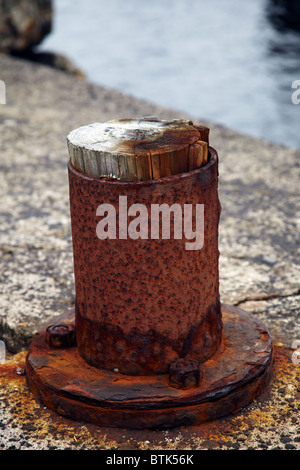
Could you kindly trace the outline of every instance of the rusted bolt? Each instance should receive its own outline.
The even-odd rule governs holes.
[[[47,342],[50,347],[61,348],[66,348],[71,347],[75,345],[75,328],[73,324],[59,324],[55,325],[50,325],[46,330],[46,338]]]
[[[187,389],[195,387],[199,385],[201,375],[200,364],[198,361],[185,359],[180,358],[176,360],[171,363],[169,371],[169,383],[172,387],[180,389]]]

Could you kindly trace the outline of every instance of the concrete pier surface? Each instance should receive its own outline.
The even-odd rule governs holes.
[[[300,355],[295,348],[295,341],[300,345],[299,194],[299,151],[241,134],[203,119],[199,108],[199,116],[191,116],[128,96],[116,91],[94,85],[85,79],[32,62],[0,54],[0,78],[6,84],[6,104],[0,104],[0,205],[1,223],[0,242],[1,264],[0,305],[0,338],[6,345],[6,360],[0,364],[0,449],[169,449],[300,449]],[[68,155],[66,137],[71,130],[90,123],[119,118],[133,118],[153,115],[161,119],[187,118],[210,127],[210,143],[219,153],[219,194],[222,210],[219,231],[221,301],[240,307],[252,313],[265,324],[273,337],[275,358],[271,383],[260,397],[235,415],[202,425],[162,431],[134,431],[96,427],[59,416],[37,403],[27,387],[24,365],[27,350],[35,333],[46,323],[74,305],[73,260],[69,210],[69,192],[67,174]]]

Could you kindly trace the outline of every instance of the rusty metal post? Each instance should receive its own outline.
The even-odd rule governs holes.
[[[182,357],[204,362],[216,352],[221,342],[222,323],[219,297],[218,250],[218,226],[220,211],[218,195],[218,163],[216,150],[210,149],[210,162],[202,167],[188,172],[146,181],[128,181],[128,166],[123,174],[124,181],[120,181],[120,177],[103,178],[98,166],[98,178],[87,176],[90,161],[97,158],[96,145],[89,144],[88,163],[86,155],[84,168],[77,171],[74,167],[78,161],[78,147],[83,155],[91,134],[94,140],[100,141],[97,148],[106,148],[105,161],[114,154],[110,141],[118,148],[122,145],[125,158],[129,159],[132,154],[138,154],[137,173],[145,154],[158,152],[160,160],[167,157],[166,147],[172,151],[170,161],[180,159],[188,165],[192,149],[200,147],[201,133],[190,123],[175,121],[164,123],[145,119],[113,122],[98,126],[81,128],[68,136],[69,153],[74,164],[69,163],[70,202],[73,244],[76,299],[76,325],[78,349],[85,360],[96,367],[119,371],[131,375],[147,375],[167,372],[173,360]],[[205,226],[203,247],[193,250],[186,250],[187,238],[175,239],[174,226],[171,222],[169,239],[151,239],[153,207],[179,208],[181,225],[185,204],[194,209],[200,202],[205,208]],[[100,241],[96,234],[98,206],[107,204],[115,210],[120,234]],[[147,237],[130,239],[127,226],[127,213],[136,203],[147,210]],[[110,133],[102,145],[100,136]]]
[[[77,342],[80,353],[90,364],[112,370],[117,367],[124,374],[143,375],[167,372],[172,361],[180,356],[204,362],[215,353],[221,342],[222,323],[219,296],[218,253],[218,224],[220,209],[217,190],[217,154],[211,149],[211,159],[208,165],[192,172],[147,182],[123,182],[87,177],[69,165],[70,196],[76,297],[76,320]],[[170,207],[176,203],[183,208],[185,204],[205,204],[205,225],[204,246],[199,250],[185,250],[186,239],[174,239],[173,232],[168,240],[136,239],[113,239],[99,240],[96,233],[97,224],[100,219],[95,215],[99,204],[112,204],[119,219],[119,199],[125,196],[128,209],[134,204],[143,204],[150,215],[152,206],[166,204]]]
[[[99,424],[137,428],[195,424],[235,411],[259,394],[268,382],[272,357],[272,342],[268,331],[253,317],[243,310],[221,304],[219,299],[218,232],[220,209],[218,194],[218,154],[208,143],[208,128],[180,121],[167,122],[149,119],[117,121],[82,128],[89,137],[82,143],[81,129],[68,137],[70,160],[68,165],[76,299],[75,312],[64,314],[56,323],[40,333],[34,341],[27,356],[27,374],[30,388],[49,407],[67,416]],[[154,215],[161,214],[162,208],[166,211],[158,225]],[[197,210],[204,207],[204,217],[197,218]]]

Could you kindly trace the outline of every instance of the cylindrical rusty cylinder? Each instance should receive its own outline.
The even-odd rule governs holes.
[[[209,146],[209,162],[200,168],[182,173],[146,181],[120,181],[109,178],[97,178],[88,176],[79,171],[69,162],[70,205],[72,230],[76,297],[75,318],[77,344],[80,354],[89,364],[106,369],[118,369],[121,373],[131,375],[147,375],[167,372],[172,361],[178,358],[185,358],[204,362],[215,354],[220,344],[222,335],[222,322],[219,297],[218,244],[218,228],[220,209],[218,194],[218,158],[215,150]],[[153,231],[154,209],[164,208],[169,219],[170,234],[165,237]],[[116,217],[107,218],[107,227],[110,236],[99,238],[99,225],[110,212]],[[204,217],[202,231],[205,240],[200,241],[200,218],[196,218],[197,210],[204,205]],[[137,220],[146,223],[138,235],[136,214],[145,218]],[[174,204],[179,211],[181,230],[175,223],[176,218]],[[193,222],[194,241],[190,238],[192,227],[188,227],[188,214]],[[130,233],[130,224],[134,220],[135,230]],[[191,230],[185,232],[184,226]]]

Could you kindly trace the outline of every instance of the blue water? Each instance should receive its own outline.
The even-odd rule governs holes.
[[[55,51],[67,55],[85,72],[90,81],[111,88],[118,89],[133,96],[146,99],[161,105],[174,108],[197,118],[212,120],[251,135],[300,148],[300,105],[293,104],[291,98],[293,91],[291,85],[294,80],[300,80],[300,33],[292,30],[279,31],[268,16],[271,0],[252,0],[248,2],[237,0],[155,0],[146,3],[139,0],[112,0],[108,2],[99,0],[57,0],[55,4],[54,29],[39,49]]]

